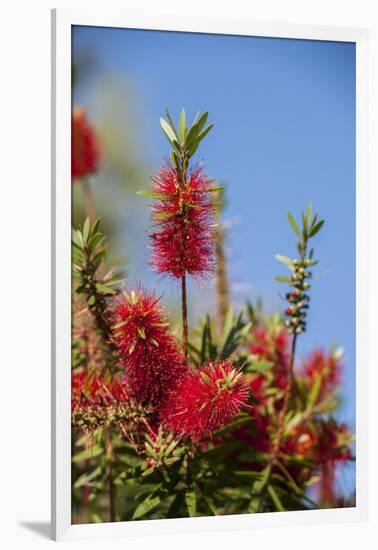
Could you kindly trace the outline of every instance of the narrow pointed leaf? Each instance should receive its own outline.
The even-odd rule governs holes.
[[[90,229],[90,222],[88,216],[85,220],[83,227],[83,237],[84,243],[87,243],[88,238]]]
[[[197,506],[196,494],[194,490],[189,490],[191,491],[186,491],[185,496],[185,500],[188,513],[190,517],[194,517],[196,514],[196,504]]]
[[[289,258],[285,256],[281,255],[275,255],[275,257],[279,262],[284,264],[290,268],[292,269],[294,265],[292,260]]]
[[[175,140],[177,143],[177,138],[174,131],[173,131],[171,127],[164,118],[160,117],[160,123],[161,127],[169,142],[173,145],[174,145]]]
[[[208,126],[202,133],[198,135],[198,140],[201,141],[203,140],[205,136],[209,133],[214,126],[214,124],[212,124]]]
[[[277,276],[273,278],[275,279],[274,280],[278,282],[289,283],[291,283],[291,279],[289,277],[281,276]]]
[[[115,294],[115,291],[107,286],[100,283],[97,283],[96,286],[97,290],[104,294],[111,294],[111,295]]]
[[[186,129],[186,116],[184,108],[181,112],[178,125],[180,142],[183,143],[184,143],[185,139]]]
[[[275,489],[272,485],[268,485],[268,492],[271,498],[271,499],[277,510],[278,511],[285,511],[285,509]]]
[[[293,230],[296,234],[299,238],[300,236],[300,231],[298,226],[294,218],[290,212],[287,212],[287,217],[290,224]]]
[[[149,513],[152,510],[160,503],[160,497],[156,496],[157,497],[153,497],[149,496],[141,502],[137,507],[134,512],[132,519],[138,519]]]
[[[316,235],[320,230],[324,224],[324,220],[321,220],[313,227],[310,233],[310,237],[312,237]]]
[[[179,137],[173,121],[171,116],[167,108],[166,107],[165,111],[169,124],[175,135],[177,140],[179,140]]]

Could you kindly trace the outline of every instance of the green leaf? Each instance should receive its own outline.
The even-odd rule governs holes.
[[[195,139],[188,148],[188,153],[189,157],[192,157],[195,153],[197,150],[199,146],[200,142],[198,139]]]
[[[273,503],[278,511],[285,511],[285,509],[276,491],[277,490],[273,487],[274,486],[269,484],[267,489]]]
[[[84,247],[84,243],[82,234],[80,230],[73,230],[72,235],[72,239],[75,244],[77,244],[80,249],[83,249]]]
[[[161,220],[168,219],[171,217],[175,216],[175,214],[174,213],[166,212],[160,212],[156,214],[154,214],[153,219],[157,221]]]
[[[88,242],[88,249],[89,253],[92,253],[97,246],[101,244],[105,241],[105,237],[100,233],[97,233],[90,238]]]
[[[245,368],[245,372],[254,372],[263,373],[272,368],[272,367],[274,363],[269,361],[253,361],[252,363]]]
[[[90,223],[89,218],[88,216],[85,220],[83,227],[83,237],[84,243],[87,243],[88,238],[90,229]]]
[[[199,115],[200,115],[200,111],[198,111],[195,116],[194,118],[191,126],[193,126],[197,123]]]
[[[307,208],[304,217],[304,224],[307,231],[310,225],[310,221],[312,212],[312,206],[310,202]]]
[[[169,124],[174,132],[175,135],[177,140],[179,140],[179,137],[175,127],[175,125],[167,108],[166,107],[165,111]]]
[[[205,324],[202,331],[201,348],[200,356],[200,360],[201,364],[203,364],[206,358],[207,352],[207,345],[209,328],[208,324],[208,320],[206,320]]]
[[[121,462],[133,468],[137,468],[143,464],[143,460],[141,458],[130,453],[123,453],[117,452],[117,459]],[[120,480],[121,484],[122,483],[124,481]]]
[[[206,123],[208,116],[208,112],[204,112],[201,116],[198,121],[193,124],[188,133],[186,141],[186,146],[190,152],[191,149],[194,144],[194,143],[198,141],[197,148],[199,143],[198,139],[198,136],[201,132]]]
[[[75,482],[73,486],[76,490],[77,489],[81,487],[89,485],[95,479],[100,475],[102,471],[100,467],[97,467],[93,472],[89,473],[85,473],[78,478]]]
[[[123,278],[121,279],[111,279],[106,281],[106,285],[109,286],[114,286],[119,285],[124,283],[125,279]]]
[[[155,192],[151,190],[141,190],[136,192],[137,195],[145,197],[156,200],[165,200],[171,198],[172,196],[173,195],[169,194]]]
[[[137,195],[149,198],[153,198],[154,194],[154,192],[150,190],[140,190],[136,192]]]
[[[230,307],[227,312],[225,318],[223,330],[221,343],[221,347],[224,348],[225,345],[233,325],[234,312],[232,307]]]
[[[105,294],[109,294],[114,295],[116,292],[112,289],[107,286],[100,283],[96,283],[96,289],[102,293]]]
[[[144,479],[144,477],[148,477],[150,475],[155,472],[155,467],[153,466],[149,468],[143,472],[142,473],[141,475]]]
[[[185,111],[186,110],[182,109],[179,119],[178,127],[179,133],[180,142],[183,144],[185,140],[186,134],[186,127],[187,129],[186,122],[186,116]]]
[[[92,262],[95,266],[101,262],[106,255],[106,250],[101,250],[92,260]]]
[[[177,154],[173,151],[170,151],[170,157],[172,164],[174,168],[177,168],[179,163],[178,161],[179,161]]]
[[[293,260],[285,256],[281,255],[275,255],[276,260],[283,264],[287,266],[291,269],[294,267]]]
[[[216,507],[213,500],[208,496],[204,496],[204,499],[211,513],[215,516],[219,515]]]
[[[267,483],[269,479],[271,472],[271,466],[269,465],[264,468],[261,473],[261,477],[255,481],[254,482],[252,486],[252,492],[255,494],[259,494],[263,490]]]
[[[301,495],[305,492],[299,487],[290,473],[285,466],[285,465],[278,461],[276,463],[278,467],[283,473],[287,480],[289,486],[294,490],[296,494]]]
[[[79,462],[97,457],[104,453],[104,452],[103,448],[98,445],[94,445],[94,446],[88,448],[74,455],[71,461],[75,463]]]
[[[137,507],[134,512],[132,519],[138,519],[142,517],[147,514],[157,506],[159,505],[160,501],[160,497],[156,496],[157,497],[153,497],[149,496],[141,502]]]
[[[197,502],[195,490],[185,491],[185,500],[188,513],[190,517],[194,517],[196,514],[196,508]]]
[[[324,220],[321,220],[312,228],[309,236],[312,237],[316,235],[320,230],[324,224]]]
[[[287,217],[290,224],[293,230],[299,238],[301,236],[299,228],[294,218],[290,212],[287,212]]]
[[[292,282],[290,278],[289,277],[281,276],[278,276],[274,277],[274,280],[278,282],[289,283],[291,283]]]
[[[100,222],[101,224],[101,219],[99,218],[98,217],[92,226],[90,233],[90,236],[93,237],[97,232],[99,228]]]
[[[177,137],[175,133],[171,127],[164,118],[160,117],[160,124],[163,131],[171,145],[174,146],[174,142],[178,143],[177,142]]]
[[[208,117],[208,113],[206,110],[200,117],[198,121],[199,122],[196,122],[195,126],[197,130],[197,137],[200,132],[201,132],[205,125],[207,121]]]
[[[322,377],[319,373],[318,375],[316,375],[314,380],[308,397],[307,406],[309,409],[313,407],[317,400],[318,399],[322,384]]]
[[[214,187],[209,187],[209,188],[200,192],[215,192],[222,191],[224,190],[224,186],[212,186]]]
[[[201,141],[202,141],[211,130],[214,126],[214,124],[212,124],[208,126],[202,133],[198,135],[198,140]]]

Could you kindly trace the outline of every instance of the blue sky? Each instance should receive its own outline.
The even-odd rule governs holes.
[[[274,275],[285,274],[285,268],[274,259],[274,254],[295,255],[293,234],[287,223],[285,212],[289,210],[297,216],[309,201],[326,221],[324,229],[314,240],[315,256],[321,260],[316,269],[320,277],[314,279],[308,332],[300,339],[299,353],[303,354],[316,346],[328,348],[335,342],[344,348],[346,366],[341,416],[353,425],[355,414],[355,68],[355,44],[348,43],[99,28],[75,27],[74,32],[74,55],[91,48],[98,64],[98,80],[114,73],[128,79],[135,89],[143,116],[142,124],[148,165],[154,170],[168,153],[168,144],[160,130],[159,119],[167,105],[175,119],[184,106],[190,119],[199,110],[207,110],[215,127],[200,147],[198,158],[204,160],[209,176],[227,184],[229,201],[225,217],[233,222],[229,235],[231,280],[235,288],[235,299],[261,296],[269,310],[282,309],[285,305],[280,295],[285,288],[272,280]],[[81,87],[75,99],[95,111],[90,85]]]

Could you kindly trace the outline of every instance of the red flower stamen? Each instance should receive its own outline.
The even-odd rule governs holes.
[[[72,391],[72,411],[78,406],[83,406],[110,405],[114,403],[119,403],[128,402],[129,398],[129,393],[127,384],[124,376],[117,375],[106,379],[93,372],[82,371],[73,374],[71,383]]]
[[[203,169],[200,165],[189,171],[184,187],[179,183],[176,172],[170,163],[163,165],[153,179],[152,192],[157,199],[152,208],[154,225],[156,230],[151,234],[152,250],[151,265],[157,273],[170,275],[177,280],[188,274],[197,280],[212,274],[214,267],[213,206],[209,189],[212,181],[203,174]]]
[[[126,376],[132,397],[140,404],[159,405],[172,385],[176,384],[185,371],[182,355],[173,336],[168,330],[169,326],[163,311],[155,294],[147,292],[140,287],[128,293],[124,292],[121,297],[116,298],[113,308],[113,339],[125,367]]]
[[[164,425],[179,436],[198,439],[210,434],[225,425],[240,412],[243,407],[247,407],[250,393],[249,385],[243,374],[234,367],[232,361],[228,360],[211,363],[200,370],[189,372],[172,393],[160,416]]]

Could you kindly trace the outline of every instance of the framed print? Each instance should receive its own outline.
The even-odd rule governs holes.
[[[53,344],[52,499],[54,539],[62,540],[142,534],[360,520],[367,514],[367,357],[367,235],[367,30],[214,20],[169,19],[95,12],[53,11]]]

